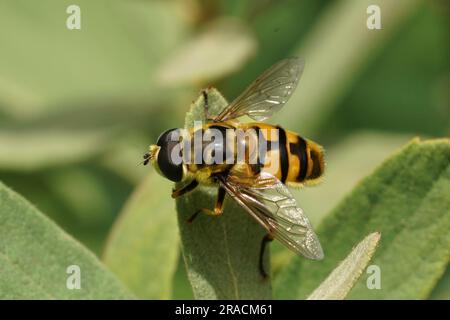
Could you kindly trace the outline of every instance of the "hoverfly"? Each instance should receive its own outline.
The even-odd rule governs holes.
[[[256,121],[263,121],[282,108],[294,91],[304,68],[304,61],[298,58],[289,58],[276,63],[257,78],[248,88],[217,115],[211,117],[208,112],[208,91],[203,91],[207,123],[200,127],[201,133],[211,129],[235,132],[239,130],[254,130],[257,134],[242,136],[228,134],[215,151],[236,160],[236,147],[242,146],[245,153],[244,161],[236,162],[217,163],[173,161],[173,151],[178,142],[173,136],[180,129],[171,129],[161,134],[155,145],[151,145],[148,153],[144,154],[144,165],[150,162],[161,175],[181,185],[173,190],[172,197],[176,198],[194,189],[200,184],[218,186],[217,201],[213,209],[201,208],[189,219],[190,223],[200,212],[217,216],[222,214],[225,195],[227,194],[241,206],[260,224],[266,229],[267,233],[262,240],[259,263],[260,270],[263,276],[267,276],[263,267],[263,258],[266,244],[275,238],[296,253],[310,259],[321,260],[324,255],[319,241],[302,209],[300,208],[286,186],[296,187],[317,183],[324,173],[324,153],[321,146],[292,132],[279,127],[259,122],[243,123],[236,120],[246,115]],[[264,155],[258,154],[256,162],[250,164],[250,154],[255,154],[253,146],[264,140],[267,145]],[[197,132],[194,128],[189,134],[193,136]],[[275,134],[267,133],[275,130]]]

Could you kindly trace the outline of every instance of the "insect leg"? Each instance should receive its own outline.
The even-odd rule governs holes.
[[[275,238],[270,234],[266,234],[263,238],[261,244],[259,260],[259,266],[260,272],[263,278],[267,278],[268,277],[268,273],[265,271],[264,266],[264,256],[266,247],[269,241],[270,242]]]
[[[179,188],[180,189],[174,189],[172,192],[172,198],[176,198],[183,195],[188,192],[191,191],[197,187],[199,183],[198,182],[197,180],[193,180],[188,184]]]
[[[224,191],[226,190],[219,186],[218,193],[215,205],[214,210],[203,208],[198,210],[188,219],[188,223],[192,223],[193,221],[198,215],[201,212],[208,215],[215,216],[220,216],[223,212],[223,205],[226,192]]]

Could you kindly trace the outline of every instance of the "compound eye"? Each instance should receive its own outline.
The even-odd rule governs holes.
[[[179,158],[175,159],[171,158],[176,154],[173,152],[175,147],[179,147],[179,132],[176,132],[180,129],[170,129],[163,133],[158,139],[157,144],[160,148],[157,160],[158,166],[162,174],[167,178],[172,181],[177,182],[181,181],[183,176],[183,168],[182,163]]]

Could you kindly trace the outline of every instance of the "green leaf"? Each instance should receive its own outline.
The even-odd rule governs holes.
[[[0,182],[0,298],[5,299],[116,299],[133,298],[132,294],[100,263],[94,255],[65,233],[23,198],[8,188]],[[67,268],[72,265],[80,266],[81,282],[81,289],[68,289],[66,285],[69,276]]]
[[[359,243],[345,259],[344,261],[340,263],[318,288],[308,297],[308,300],[340,300],[345,298],[361,275],[363,271],[367,266],[375,251],[375,249],[380,239],[380,233],[372,233]]]
[[[148,299],[167,299],[171,297],[173,277],[177,266],[179,253],[179,240],[175,209],[175,205],[170,196],[170,183],[153,172],[142,183],[131,196],[122,211],[111,233],[105,249],[104,258],[105,263],[138,297]]]
[[[325,251],[325,260],[319,264],[295,257],[286,269],[282,271],[276,282],[276,295],[281,298],[304,298],[333,270],[337,263],[343,259],[353,244],[366,234],[375,230],[381,232],[383,239],[373,259],[373,263],[381,268],[381,290],[369,290],[362,278],[356,285],[348,298],[387,299],[426,299],[447,267],[450,250],[450,199],[448,195],[450,188],[450,145],[448,139],[435,140],[420,142],[417,138],[399,152],[387,160],[371,175],[362,181],[323,221],[318,230],[318,234]]]
[[[200,299],[269,299],[271,295],[271,286],[270,279],[263,279],[259,271],[258,265],[260,248],[265,232],[251,217],[232,200],[227,197],[224,204],[225,208],[221,217],[212,217],[201,214],[190,224],[186,222],[199,208],[213,208],[216,196],[216,188],[199,187],[194,191],[177,199],[178,220],[181,237],[183,254],[195,298]],[[186,117],[186,127],[191,128],[194,120],[201,120],[205,117],[203,112],[204,104],[201,96],[192,106]],[[209,94],[210,113],[214,114],[227,105],[227,101],[214,89],[210,89]],[[268,262],[269,255],[267,251],[264,259]]]

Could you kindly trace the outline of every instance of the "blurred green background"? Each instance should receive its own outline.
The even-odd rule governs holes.
[[[267,67],[279,60],[296,54],[306,59],[306,68],[297,90],[288,104],[272,121],[322,144],[327,152],[328,171],[323,185],[294,192],[315,225],[356,182],[393,151],[413,137],[444,137],[450,135],[450,3],[446,1],[390,0],[376,1],[354,0],[327,1],[321,0],[272,0],[250,1],[226,0],[207,1],[193,0],[152,1],[148,0],[40,0],[1,0],[0,6],[0,179],[28,199],[69,233],[100,256],[112,226],[129,195],[151,169],[139,165],[142,155],[164,129],[182,126],[185,113],[203,86],[215,85],[230,101]],[[192,297],[180,262],[176,276],[172,298]],[[381,7],[381,30],[368,30],[366,7],[375,3]],[[76,3],[81,9],[81,30],[68,30],[66,7]],[[273,259],[275,270],[291,254],[275,244]],[[158,188],[160,180],[154,179],[155,189],[162,201],[170,201],[170,190]]]

